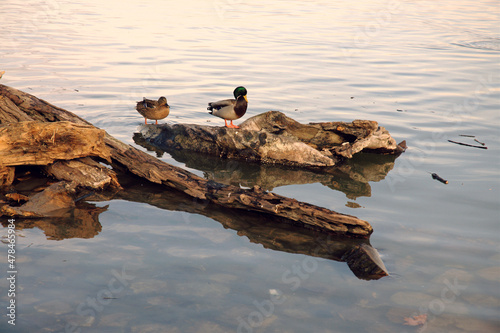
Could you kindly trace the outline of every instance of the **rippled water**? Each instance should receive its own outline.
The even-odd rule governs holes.
[[[176,197],[152,187],[147,197],[137,188],[139,195],[94,203],[105,210],[99,216],[99,224],[81,227],[46,225],[18,230],[18,322],[14,329],[3,316],[0,327],[1,332],[65,332],[76,328],[84,332],[414,332],[418,327],[404,325],[405,319],[427,314],[427,321],[421,332],[492,332],[500,330],[499,178],[500,30],[498,1],[291,1],[200,0],[174,1],[124,1],[3,0],[0,5],[3,19],[0,28],[0,70],[7,70],[0,83],[26,91],[77,114],[122,140],[144,150],[132,137],[143,120],[134,110],[135,100],[166,95],[172,108],[168,121],[220,125],[222,121],[206,113],[206,102],[229,97],[235,86],[243,85],[248,89],[249,109],[245,118],[270,110],[279,110],[301,122],[370,119],[387,128],[397,141],[406,140],[410,148],[381,176],[367,175],[364,156],[352,165],[359,168],[357,183],[347,182],[343,173],[330,177],[266,168],[217,166],[218,160],[202,165],[163,153],[160,158],[208,178],[250,186],[265,182],[275,192],[366,219],[375,228],[369,243],[378,250],[392,276],[370,281],[359,279],[344,262],[311,256],[313,245],[274,247],[273,240],[292,232],[261,225],[250,217],[217,213],[206,217],[203,208],[181,209]],[[446,140],[479,145],[465,133],[486,144],[487,150],[455,145]],[[7,279],[1,279],[1,304],[7,304]],[[2,276],[6,276],[7,245],[0,259]],[[430,178],[433,171],[449,181],[446,186]]]

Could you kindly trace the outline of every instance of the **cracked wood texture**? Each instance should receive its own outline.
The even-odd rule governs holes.
[[[404,150],[403,143],[397,144],[386,129],[379,126],[377,122],[366,120],[355,120],[351,122],[331,122],[302,124],[278,111],[269,111],[250,118],[241,124],[239,129],[191,124],[179,124],[143,125],[140,129],[140,134],[149,143],[165,151],[177,150],[188,150],[224,158],[235,159],[266,164],[274,164],[311,169],[316,169],[332,167],[362,151],[383,154],[400,155]]]

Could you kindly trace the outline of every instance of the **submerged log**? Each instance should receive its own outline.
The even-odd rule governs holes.
[[[270,111],[250,118],[241,124],[239,129],[188,124],[164,124],[156,126],[144,125],[140,127],[140,134],[153,145],[163,150],[178,149],[194,151],[220,157],[242,160],[267,164],[275,164],[308,168],[331,167],[361,151],[366,151],[397,155],[404,151],[404,144],[398,145],[385,128],[379,126],[376,121],[356,120],[350,123],[342,122],[333,122],[302,124],[290,118],[278,111]]]
[[[231,209],[237,209],[244,215],[246,211],[252,211],[275,217],[275,220],[321,231],[355,237],[367,238],[373,230],[370,224],[353,216],[338,213],[331,210],[306,203],[265,191],[256,186],[251,189],[243,189],[237,186],[225,185],[199,177],[187,171],[163,162],[154,157],[116,139],[106,133],[104,137],[104,142],[108,148],[112,166],[115,171],[127,171],[147,180],[182,192],[196,199]],[[48,122],[56,122],[67,121],[82,125],[90,125],[89,123],[70,112],[52,105],[31,95],[0,84],[0,123],[4,126],[9,123],[25,120]]]

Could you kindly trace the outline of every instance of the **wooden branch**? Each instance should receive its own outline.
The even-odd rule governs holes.
[[[102,190],[110,186],[116,188],[121,188],[115,172],[100,164],[88,157],[80,159],[72,160],[62,160],[46,166],[45,171],[56,179],[74,182],[79,186],[96,190]]]
[[[451,140],[448,140],[448,142],[460,145],[476,148],[483,149],[488,149],[485,145],[485,144],[480,142],[476,140],[477,142],[481,144],[481,146],[468,144],[466,143],[459,142]]]
[[[373,230],[369,223],[353,216],[337,213],[328,209],[305,203],[262,190],[257,186],[251,189],[243,189],[230,185],[224,185],[201,178],[185,170],[165,163],[106,134],[104,141],[110,152],[110,156],[115,170],[121,167],[138,176],[148,180],[182,192],[194,198],[229,208],[242,210],[242,215],[247,210],[258,212],[277,217],[277,221],[282,221],[318,230],[355,237],[367,238]],[[17,121],[27,115],[32,120],[53,122],[58,121],[68,121],[77,124],[90,124],[70,112],[56,107],[31,95],[0,84],[0,104],[7,105],[11,103],[3,101],[7,98],[11,100],[16,107],[10,109],[9,113],[0,113],[0,120],[2,124],[9,122]]]

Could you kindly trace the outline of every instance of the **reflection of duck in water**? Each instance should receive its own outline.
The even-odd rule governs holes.
[[[240,118],[246,113],[248,102],[246,95],[247,95],[247,91],[245,87],[239,86],[234,90],[233,94],[236,99],[230,99],[222,100],[215,102],[208,103],[208,107],[209,113],[224,119],[225,121],[225,126],[231,128],[240,128],[233,124],[232,121]],[[230,125],[227,124],[227,120],[230,120]]]
[[[166,118],[169,114],[170,108],[165,97],[162,96],[156,101],[144,98],[143,97],[143,101],[137,102],[136,110],[145,118],[145,123],[147,126],[147,119],[155,120],[158,125],[157,120]]]

